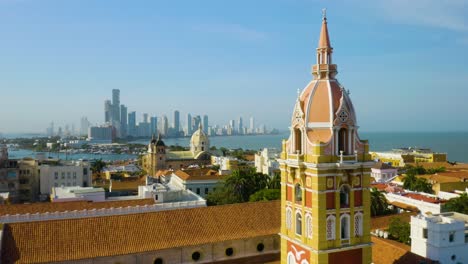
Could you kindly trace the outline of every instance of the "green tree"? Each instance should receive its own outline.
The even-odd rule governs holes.
[[[278,189],[262,189],[251,195],[249,199],[250,202],[260,201],[264,201],[279,200],[281,197],[281,191]]]
[[[407,170],[406,175],[403,180],[403,185],[404,189],[413,190],[414,188],[417,177],[416,176],[416,172],[412,170],[413,171],[408,171]]]
[[[377,216],[384,215],[388,213],[388,203],[383,193],[384,192],[379,191],[375,188],[372,188],[370,193],[371,199],[371,215],[373,216]]]
[[[415,182],[412,190],[414,191],[421,192],[429,193],[433,193],[432,186],[427,180],[428,179],[422,178],[417,178]]]
[[[104,168],[107,164],[101,159],[98,159],[93,162],[91,166],[91,170],[92,172],[97,174],[100,179],[100,174]]]
[[[275,172],[274,175],[270,180],[268,184],[268,188],[271,189],[279,189],[281,188],[280,183],[281,185],[281,176],[280,172]]]
[[[389,226],[388,231],[392,239],[396,240],[402,243],[409,244],[410,244],[410,224],[401,220],[401,219],[397,217],[392,217],[394,218],[391,218]]]
[[[270,183],[270,177],[267,175],[255,172],[254,168],[246,171],[241,171],[237,170],[233,171],[231,175],[226,177],[224,181],[216,188],[216,190],[208,194],[207,199],[207,203],[210,205],[215,205],[235,203],[240,203],[249,201],[250,196],[259,191],[265,189],[267,189]]]
[[[444,211],[451,211],[460,213],[464,214],[468,214],[468,197],[467,193],[463,193],[460,197],[454,198],[448,201],[445,205]]]

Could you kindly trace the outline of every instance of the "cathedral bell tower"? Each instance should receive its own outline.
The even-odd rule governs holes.
[[[316,58],[316,63],[312,68],[313,79],[298,95],[293,111],[289,139],[283,141],[280,163],[281,175],[281,206],[282,210],[281,241],[281,264],[367,264],[371,263],[370,212],[370,197],[369,193],[370,171],[373,164],[369,151],[368,142],[359,138],[356,114],[348,92],[336,79],[337,65],[332,63],[333,49],[330,42],[327,19],[324,11]]]

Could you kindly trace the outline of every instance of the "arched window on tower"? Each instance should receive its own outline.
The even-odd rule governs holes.
[[[343,208],[349,208],[350,200],[350,190],[349,186],[345,185],[342,185],[340,189],[340,207]]]
[[[295,143],[294,147],[294,152],[300,154],[302,153],[302,133],[300,129],[299,128],[295,128],[294,131],[294,137]]]
[[[299,212],[297,212],[296,215],[296,234],[298,235],[302,235],[302,214]]]
[[[347,130],[346,128],[342,128],[339,130],[338,137],[338,154],[340,154],[342,150],[343,152],[343,154],[346,155],[348,154],[347,147],[348,143],[348,139],[347,137],[348,135]]]
[[[306,224],[305,229],[307,237],[307,238],[311,239],[312,237],[312,218],[310,214],[306,214]]]
[[[346,240],[350,238],[349,227],[350,229],[350,219],[349,215],[345,214],[346,215],[342,215],[340,220],[341,228],[341,238],[342,240]]]
[[[335,238],[335,216],[331,215],[327,217],[326,228],[326,236],[327,240],[334,240]]]
[[[301,203],[302,201],[302,189],[300,184],[298,182],[295,186],[295,199],[296,203]]]
[[[286,208],[286,227],[287,229],[291,229],[292,223],[292,212],[291,208],[287,207],[289,208]]]
[[[363,220],[362,213],[356,213],[354,217],[354,221],[355,237],[361,237],[363,233]]]

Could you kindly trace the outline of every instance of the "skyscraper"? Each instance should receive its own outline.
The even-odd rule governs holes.
[[[236,131],[235,120],[230,120],[229,125],[230,129],[231,127],[232,134],[235,134]]]
[[[134,137],[135,137],[137,132],[136,129],[136,113],[135,111],[128,113],[128,135]]]
[[[238,124],[238,134],[243,134],[244,129],[243,125],[243,121],[242,117],[239,117]]]
[[[169,128],[168,119],[166,115],[165,114],[162,118],[162,131],[159,131],[164,135],[168,135],[168,132]]]
[[[120,132],[122,138],[123,138],[127,137],[128,133],[127,116],[127,110],[128,110],[126,106],[125,105],[121,105],[120,108],[120,116],[121,118],[120,123],[120,127],[121,131]]]
[[[106,124],[107,122],[111,122],[113,110],[112,109],[112,105],[110,100],[105,100],[104,106],[105,110],[105,120]]]
[[[149,121],[148,117],[149,117],[148,113],[143,113],[143,123],[149,123]]]
[[[113,110],[112,119],[116,124],[118,122],[120,125],[120,90],[118,89],[113,89],[112,92],[112,106]]]
[[[192,130],[194,133],[197,129],[198,131],[199,126],[202,121],[200,115],[199,115],[192,117]]]
[[[88,130],[90,126],[90,122],[88,121],[87,117],[82,117],[80,123],[80,134],[81,136],[86,135],[88,134]]]
[[[190,136],[192,133],[192,117],[190,113],[188,113],[187,116],[187,132],[186,130],[187,136]]]
[[[155,116],[154,116],[150,118],[150,125],[151,135],[157,135],[158,133],[157,117]]]
[[[208,115],[204,115],[203,118],[203,131],[207,134],[208,134],[209,126],[209,122]]]
[[[173,125],[176,135],[178,135],[180,130],[180,115],[179,111],[175,110],[177,111],[174,111],[174,125]]]
[[[255,133],[255,122],[254,117],[250,117],[250,125],[249,130],[250,128],[250,133],[253,134]]]

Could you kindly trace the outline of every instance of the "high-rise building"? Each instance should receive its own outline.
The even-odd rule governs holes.
[[[238,124],[238,134],[243,134],[244,132],[243,120],[242,117],[239,117]]]
[[[113,110],[112,119],[115,123],[119,123],[120,125],[120,90],[118,89],[113,89],[112,92],[112,106]]]
[[[190,136],[192,133],[192,117],[190,113],[188,113],[187,116],[187,132],[186,130],[187,136]]]
[[[368,141],[364,141],[359,138],[356,114],[349,95],[335,77],[337,73],[337,65],[332,63],[332,48],[330,44],[326,18],[324,15],[316,58],[318,62],[312,68],[313,79],[298,96],[294,109],[289,139],[283,141],[281,156],[279,160],[281,172],[281,263],[351,263],[368,264],[372,262],[372,256],[370,230],[370,171],[374,163],[370,154]]]
[[[255,122],[254,117],[250,117],[250,125],[249,130],[250,128],[250,133],[254,134],[255,132]]]
[[[106,124],[107,122],[111,122],[113,110],[112,109],[112,105],[110,100],[105,100],[104,106],[105,110],[105,120]]]
[[[199,115],[192,117],[192,132],[195,132],[199,127],[202,121],[200,115]]]
[[[120,118],[121,116],[120,125],[120,136],[123,138],[127,137],[128,133],[127,115],[127,111],[128,111],[127,107],[125,105],[121,105],[120,108]]]
[[[229,123],[229,125],[232,130],[232,134],[235,134],[236,130],[235,120],[230,120]]]
[[[174,110],[174,122],[173,126],[176,134],[177,136],[180,130],[180,112],[176,110],[175,112]]]
[[[208,115],[204,115],[203,118],[203,131],[207,134],[208,134],[209,128],[209,120]]]
[[[54,126],[54,122],[51,122],[48,128],[47,129],[47,136],[51,137],[55,135]]]
[[[150,125],[151,135],[155,135],[158,134],[158,125],[157,118],[158,117],[154,116],[150,118]]]
[[[168,135],[169,126],[168,119],[166,115],[165,114],[162,118],[162,131],[159,131],[164,135]]]
[[[128,113],[128,135],[133,137],[137,136],[136,119],[136,113],[135,111]]]
[[[148,113],[143,113],[143,123],[149,123],[149,121],[148,117],[149,117]]]
[[[88,133],[88,129],[90,126],[91,125],[87,118],[88,117],[82,117],[80,123],[80,134],[81,136],[89,134]]]

